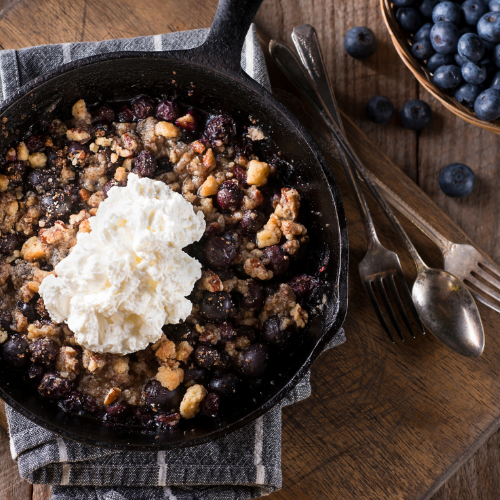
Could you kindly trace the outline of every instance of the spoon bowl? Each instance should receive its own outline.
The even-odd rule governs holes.
[[[484,347],[484,334],[482,322],[476,305],[472,296],[468,289],[461,280],[443,270],[420,266],[419,271],[412,292],[414,302],[421,320],[437,339],[460,354],[471,357],[478,357],[482,354]]]

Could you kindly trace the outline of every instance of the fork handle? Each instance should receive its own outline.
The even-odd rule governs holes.
[[[319,99],[320,114],[329,128],[341,157],[347,152],[356,167],[362,178],[370,189],[377,202],[396,230],[410,252],[419,271],[427,267],[419,255],[416,249],[391,209],[370,178],[363,175],[365,168],[347,140],[338,107],[324,61],[316,31],[311,25],[302,25],[293,29],[292,38],[302,62],[307,70],[313,87]],[[357,181],[357,177],[349,163],[347,163],[346,172]]]

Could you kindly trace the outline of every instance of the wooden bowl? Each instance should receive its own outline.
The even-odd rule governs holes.
[[[491,122],[480,120],[475,114],[473,110],[467,108],[456,101],[453,96],[449,95],[434,85],[432,81],[432,75],[425,66],[413,57],[410,51],[411,38],[400,29],[396,19],[395,12],[392,3],[388,0],[380,0],[381,8],[384,20],[391,36],[393,44],[402,60],[423,87],[449,110],[464,120],[472,124],[492,132],[500,135],[500,120],[496,120]]]

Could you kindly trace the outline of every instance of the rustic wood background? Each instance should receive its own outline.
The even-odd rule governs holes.
[[[353,262],[351,266],[351,308],[346,327],[351,336],[347,345],[323,356],[313,371],[313,398],[284,411],[283,456],[284,489],[269,498],[275,499],[362,498],[423,498],[422,481],[427,484],[429,494],[449,476],[446,465],[461,466],[432,496],[432,500],[497,500],[500,489],[499,435],[495,432],[484,442],[497,425],[493,414],[484,422],[461,419],[460,408],[437,408],[431,419],[430,412],[411,416],[408,412],[412,380],[400,376],[383,362],[386,357],[412,364],[427,363],[429,355],[435,364],[445,364],[452,373],[461,363],[431,338],[409,343],[405,350],[388,346],[382,333],[372,331],[375,320],[355,280],[357,263],[364,253],[364,237],[345,180],[334,165],[350,219],[349,224]],[[497,244],[497,194],[500,182],[496,165],[499,142],[497,137],[460,121],[421,91],[410,73],[399,60],[385,30],[376,0],[265,0],[255,22],[265,36],[288,42],[291,29],[298,24],[311,23],[317,29],[342,109],[379,148],[416,183],[476,242],[500,263],[500,249]],[[40,44],[136,36],[210,26],[217,1],[176,0],[0,0],[0,48],[8,49]],[[388,95],[399,109],[408,99],[420,97],[428,101],[435,113],[431,127],[419,134],[402,128],[397,117],[387,126],[377,126],[367,121],[364,115],[365,102],[375,94]],[[9,500],[49,500],[50,487],[30,485],[18,477],[17,466],[11,461],[6,431],[0,430],[0,497]],[[411,192],[411,185],[349,125],[349,131],[362,155],[387,183],[405,193],[414,205],[421,205],[443,231],[448,222],[427,206],[425,198]],[[477,173],[478,181],[475,192],[464,200],[453,200],[440,193],[437,179],[440,169],[452,162],[465,162]],[[480,387],[474,385],[474,369],[480,381],[484,371],[494,375],[497,358],[487,354],[494,343],[487,338],[486,353],[480,363],[463,362],[476,398],[478,415],[485,416],[500,394],[500,387],[493,383]],[[356,440],[355,427],[346,424],[358,417],[374,436],[389,418],[397,429],[412,420],[416,434],[406,449],[389,439],[386,446]],[[368,25],[379,38],[379,51],[366,62],[355,61],[344,54],[342,43],[345,32],[355,25]],[[326,137],[285,86],[276,76],[277,95],[295,110],[312,130],[323,147],[332,151]],[[439,261],[426,240],[413,230],[410,234],[431,264]],[[453,432],[430,455],[428,443],[419,441],[419,437],[431,439],[433,425],[436,429],[436,442],[440,442],[440,432]],[[470,434],[475,436],[476,445],[484,443],[468,461],[465,448],[474,448],[472,441],[460,451],[457,442],[467,441]],[[368,481],[357,469],[366,458],[372,470],[379,472]],[[391,230],[375,207],[375,221],[390,242]],[[482,308],[487,332],[494,332],[495,316]],[[415,464],[415,479],[410,471],[397,468],[405,459]],[[456,420],[456,427],[441,428],[441,419]],[[401,259],[409,277],[412,273],[409,258]],[[446,235],[460,239],[460,234],[452,225]],[[331,387],[332,371],[340,380],[339,387]],[[415,374],[415,384],[424,388],[426,381]],[[387,476],[377,469],[377,464],[386,464]],[[464,399],[463,414],[469,415],[470,408]],[[406,455],[390,456],[396,449]],[[360,317],[373,323],[368,327]]]

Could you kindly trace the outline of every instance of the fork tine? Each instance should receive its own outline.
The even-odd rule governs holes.
[[[465,282],[469,281],[470,283],[492,298],[500,302],[500,293],[498,293],[493,290],[487,286],[481,281],[471,275],[470,275],[465,278],[464,279]]]
[[[499,290],[500,290],[500,281],[497,280],[488,273],[479,267],[476,267],[473,272],[475,273],[483,279]]]
[[[481,302],[495,311],[500,313],[500,306],[491,301],[482,295],[480,295],[477,291],[473,289],[468,286],[468,288],[471,293],[475,299]]]
[[[398,273],[397,275],[400,287],[404,294],[406,299],[406,303],[407,303],[411,311],[415,321],[422,335],[425,335],[425,330],[422,322],[416,309],[411,293],[409,289],[406,281],[402,273]]]
[[[480,261],[478,258],[478,263],[482,265],[483,267],[488,269],[494,274],[500,277],[500,267],[494,262],[491,259],[487,258],[483,258],[483,256],[482,255]]]
[[[364,286],[365,290],[374,309],[381,325],[388,335],[392,343],[395,343],[392,335],[383,315],[377,300],[373,292],[372,285],[371,287],[372,281],[366,281],[362,279],[362,282]]]
[[[394,275],[389,275],[386,282],[398,307],[400,314],[409,332],[414,339],[415,335],[409,319],[403,304],[398,290],[395,283],[394,279]]]
[[[383,279],[375,280],[375,285],[378,292],[381,297],[385,307],[389,315],[395,329],[399,335],[402,341],[405,341],[400,327],[391,305],[385,289],[383,283]]]

